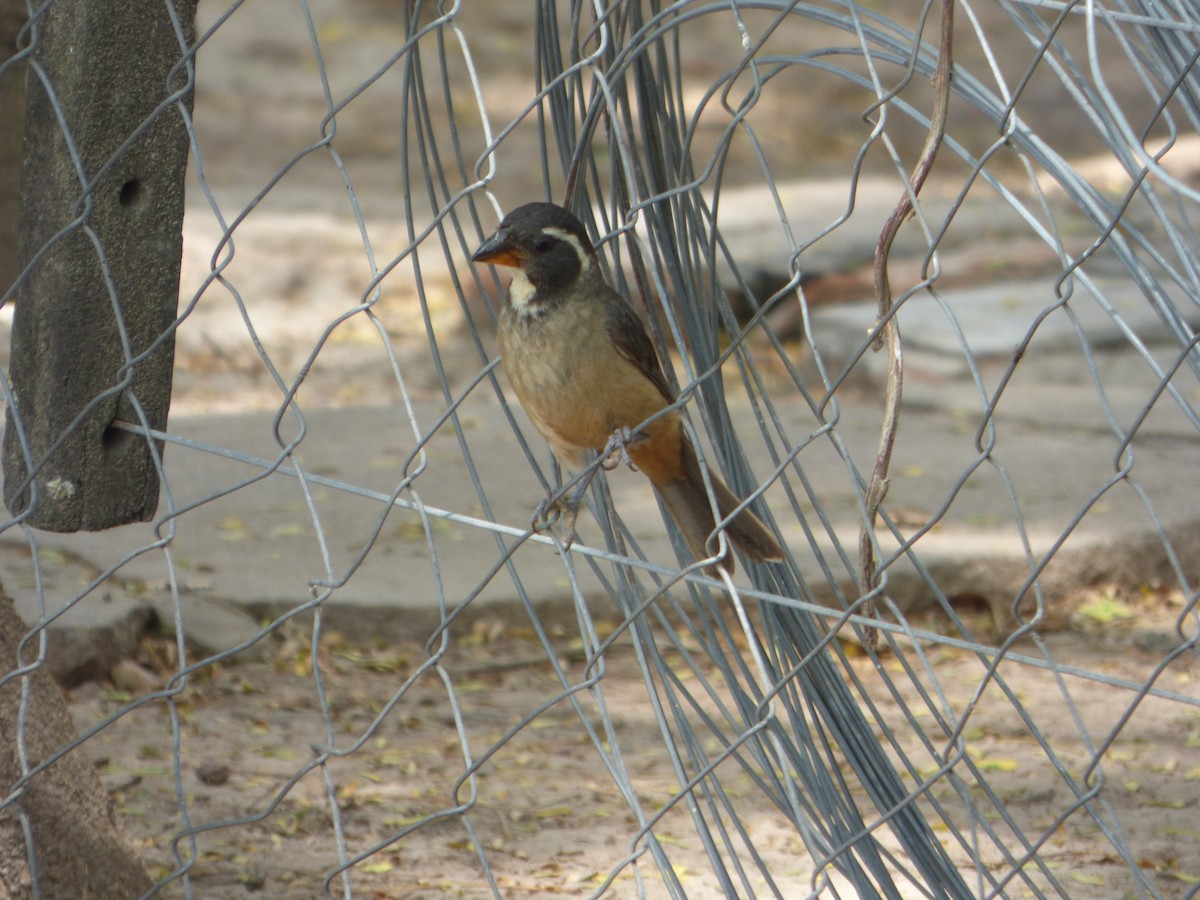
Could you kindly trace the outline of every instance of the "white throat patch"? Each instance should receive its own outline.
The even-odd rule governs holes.
[[[536,292],[536,288],[519,268],[513,270],[513,276],[508,291],[510,305],[515,312],[522,316],[531,315],[535,310],[529,305]]]

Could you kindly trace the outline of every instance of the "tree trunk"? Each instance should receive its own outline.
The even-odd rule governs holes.
[[[86,752],[81,747],[71,751],[28,781],[14,797],[14,790],[23,777],[17,742],[22,736],[27,764],[31,769],[78,738],[61,692],[43,665],[24,677],[13,678],[0,686],[0,805],[0,848],[0,897],[25,898],[39,897],[43,900],[132,900],[145,894],[154,883],[117,822],[111,802]],[[27,630],[9,597],[0,590],[0,680],[18,667],[17,644]],[[22,729],[18,727],[18,715],[22,708],[23,684],[29,684]],[[26,663],[37,647],[35,641],[25,651]]]

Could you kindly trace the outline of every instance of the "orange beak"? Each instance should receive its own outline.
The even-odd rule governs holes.
[[[522,257],[517,248],[512,244],[506,231],[501,229],[486,240],[471,257],[472,262],[480,262],[511,267],[520,268],[522,264]]]

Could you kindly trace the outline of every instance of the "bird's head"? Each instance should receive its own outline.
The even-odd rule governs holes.
[[[591,266],[594,249],[581,222],[567,210],[554,204],[538,202],[522,206],[507,215],[495,233],[486,240],[472,256],[472,261],[513,267],[518,270],[510,290],[510,302],[517,311],[524,311],[531,304],[545,303],[575,282],[583,271]]]

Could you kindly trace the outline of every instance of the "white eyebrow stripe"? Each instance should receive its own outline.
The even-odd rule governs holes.
[[[582,269],[586,269],[589,261],[589,257],[578,238],[573,234],[563,229],[553,226],[549,226],[541,230],[543,234],[553,237],[568,243],[575,251],[579,260]]]

